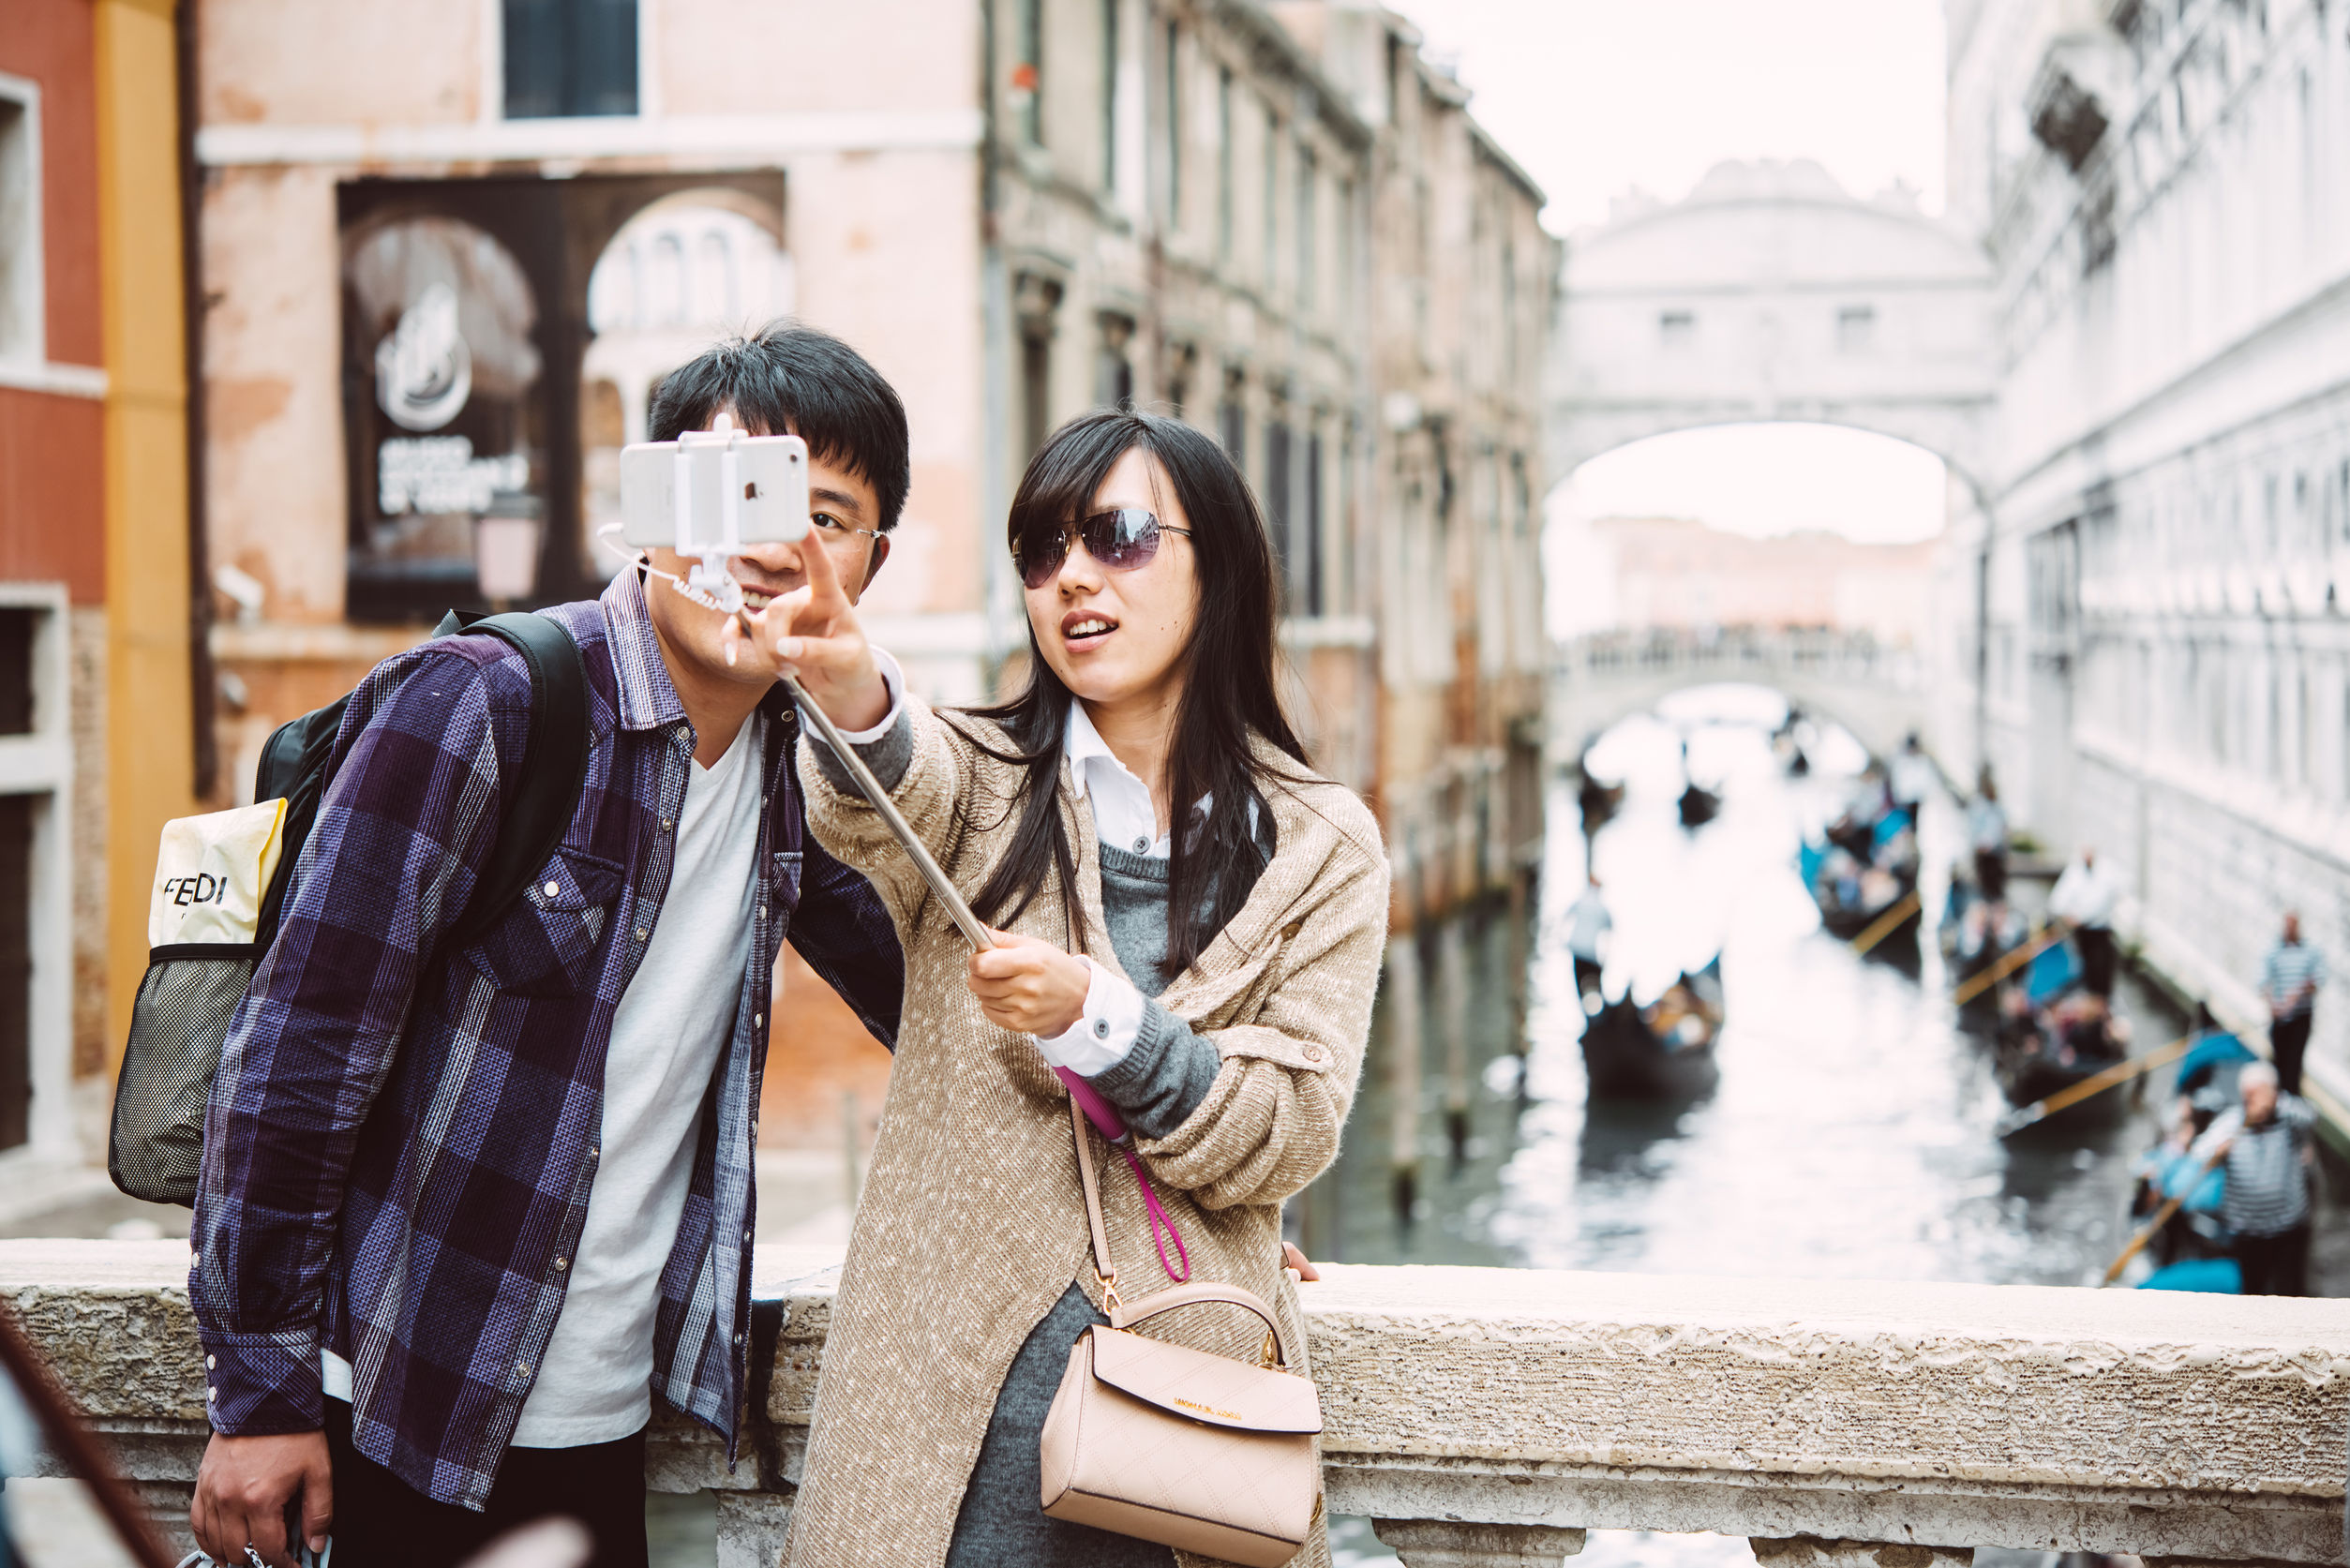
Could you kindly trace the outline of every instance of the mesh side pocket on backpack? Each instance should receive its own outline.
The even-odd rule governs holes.
[[[155,948],[138,992],[113,1107],[109,1143],[109,1172],[117,1188],[137,1199],[193,1207],[206,1107],[227,1029],[247,989],[262,950],[258,944],[195,944]]]

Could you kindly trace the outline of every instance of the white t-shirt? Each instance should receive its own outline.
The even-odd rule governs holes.
[[[700,1110],[737,1011],[750,950],[765,719],[755,713],[713,767],[691,764],[667,895],[637,970],[616,1010],[606,1055],[599,1163],[562,1308],[511,1442],[522,1448],[574,1447],[626,1438],[649,1422],[659,1278],[675,1242],[688,1190]],[[324,1358],[325,1392],[349,1400],[351,1368],[330,1353]]]

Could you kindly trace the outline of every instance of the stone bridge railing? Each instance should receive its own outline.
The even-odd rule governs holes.
[[[1323,1405],[1329,1509],[1369,1517],[1412,1568],[1529,1568],[1573,1555],[1593,1527],[1747,1535],[1761,1562],[1914,1568],[1964,1564],[1976,1546],[2133,1554],[2174,1562],[2342,1563],[2346,1433],[2350,1435],[2350,1304],[2128,1292],[1355,1266],[1303,1289]],[[178,1533],[202,1440],[203,1376],[184,1293],[185,1245],[172,1243],[0,1242],[0,1293]],[[720,1562],[729,1568],[772,1565],[789,1506],[838,1273],[836,1250],[761,1247],[756,1451],[730,1474],[712,1441],[679,1424],[657,1426],[649,1469],[656,1489],[717,1493]]]
[[[1589,633],[1553,645],[1550,665],[1551,740],[1555,747],[1579,747],[1592,732],[1683,687],[1716,682],[1749,682],[1774,687],[1836,718],[1875,752],[1885,753],[1923,718],[1927,678],[1923,661],[1913,648],[1886,643],[1863,631],[1730,626],[1700,631],[1662,628]]]

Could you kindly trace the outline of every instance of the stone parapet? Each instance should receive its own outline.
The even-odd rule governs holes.
[[[2128,1553],[2204,1562],[2342,1562],[2345,1433],[2350,1427],[2350,1307],[2337,1303],[2063,1289],[1676,1277],[1478,1269],[1334,1266],[1302,1292],[1326,1425],[1324,1441],[1330,1512],[1368,1516],[1410,1565],[1559,1563],[1593,1528],[1721,1532],[1754,1537],[1759,1560],[1787,1568],[1951,1568],[1975,1546]],[[202,1440],[201,1360],[186,1308],[184,1247],[176,1243],[0,1242],[0,1292],[142,1482],[187,1484]],[[742,1463],[729,1471],[714,1441],[678,1422],[656,1427],[651,1480],[657,1489],[719,1491],[722,1564],[771,1562],[798,1468],[838,1274],[837,1249],[763,1247],[758,1256],[760,1421]]]

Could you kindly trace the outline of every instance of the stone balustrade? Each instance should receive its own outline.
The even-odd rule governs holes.
[[[1325,1418],[1329,1510],[1368,1516],[1411,1568],[1556,1567],[1596,1528],[1744,1534],[1767,1568],[1963,1568],[1977,1546],[2139,1554],[2161,1563],[2342,1562],[2346,1432],[2350,1434],[2350,1304],[2127,1292],[1352,1266],[1303,1290]],[[204,1432],[202,1368],[186,1303],[181,1243],[0,1242],[0,1292],[167,1521],[183,1517]],[[773,1563],[800,1460],[837,1275],[837,1250],[769,1247],[759,1253],[756,1430],[735,1470],[699,1429],[665,1418],[651,1441],[650,1477],[656,1489],[717,1493],[720,1563],[734,1568]]]

